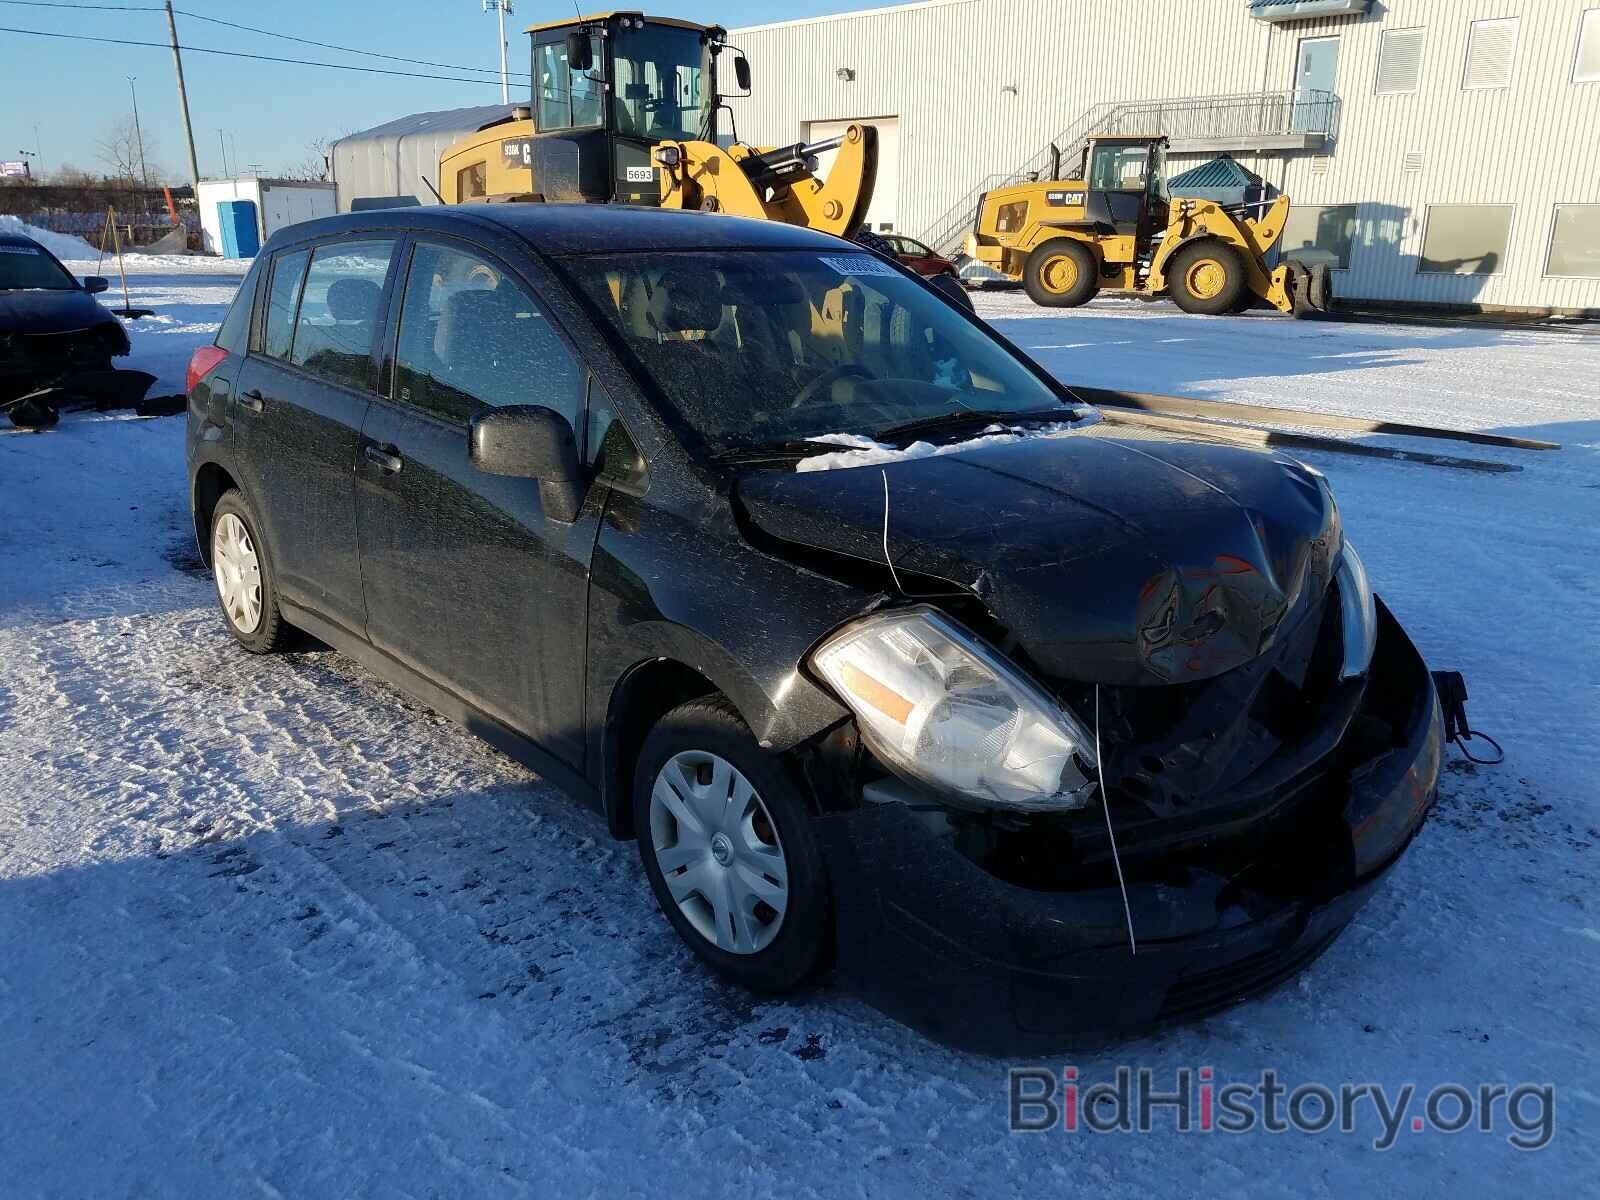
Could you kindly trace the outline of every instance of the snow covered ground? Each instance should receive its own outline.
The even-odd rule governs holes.
[[[194,553],[184,495],[181,419],[69,418],[48,434],[0,433],[0,1014],[0,1190],[9,1195],[618,1195],[993,1196],[1067,1193],[1528,1195],[1589,1189],[1600,1175],[1600,1024],[1592,998],[1600,960],[1600,805],[1594,756],[1600,720],[1600,338],[1549,332],[1189,318],[1165,306],[1105,303],[1062,317],[1003,294],[979,298],[980,311],[1070,381],[1534,433],[1564,445],[1549,454],[1427,445],[1526,467],[1496,476],[1318,453],[1378,587],[1435,665],[1466,670],[1473,720],[1507,745],[1505,766],[1472,769],[1452,749],[1437,812],[1372,903],[1331,950],[1285,990],[1194,1025],[1041,1064],[1108,1081],[1119,1064],[1152,1068],[1159,1086],[1181,1067],[1213,1067],[1218,1085],[1276,1069],[1285,1082],[1415,1084],[1463,1083],[1553,1083],[1556,1136],[1542,1152],[1513,1150],[1503,1114],[1494,1133],[1403,1130],[1385,1153],[1371,1106],[1351,1134],[1179,1133],[1169,1116],[1149,1134],[1007,1133],[1006,1065],[933,1045],[825,984],[791,1000],[758,999],[714,981],[692,961],[655,909],[631,846],[610,842],[600,821],[486,746],[328,651],[252,659],[231,644]],[[140,265],[132,299],[159,312],[132,325],[134,361],[178,391],[188,353],[215,329],[240,267],[193,259]]]

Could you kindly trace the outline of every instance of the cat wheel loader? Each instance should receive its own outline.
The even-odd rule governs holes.
[[[612,12],[530,27],[534,101],[526,115],[471,134],[445,149],[439,163],[439,197],[445,204],[485,199],[638,204],[693,209],[784,221],[847,237],[857,235],[870,204],[877,165],[876,129],[859,124],[824,142],[765,149],[718,141],[719,116],[725,109],[721,69],[730,56],[736,95],[750,93],[748,61],[727,43],[724,28],[630,12]],[[818,155],[837,151],[826,179],[819,177]]]
[[[1098,135],[1088,137],[1077,171],[1063,179],[1058,153],[1048,178],[992,190],[980,199],[973,229],[965,243],[968,256],[1022,284],[1030,297],[1041,306],[1070,307],[1086,303],[1103,290],[1171,299],[1186,312],[1208,314],[1239,313],[1261,301],[1294,316],[1327,309],[1332,301],[1331,277],[1325,264],[1309,267],[1293,260],[1269,269],[1266,257],[1282,236],[1289,211],[1288,196],[1240,205],[1169,196],[1166,187],[1166,138]]]

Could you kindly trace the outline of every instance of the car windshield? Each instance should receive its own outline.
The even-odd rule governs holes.
[[[0,290],[70,290],[76,287],[75,281],[57,262],[39,247],[13,243],[0,243]]]
[[[984,330],[918,281],[869,253],[840,251],[641,252],[567,258],[565,264],[682,420],[714,454],[785,444],[829,434],[874,434],[947,416],[1074,412],[1044,380]]]
[[[712,140],[714,107],[710,91],[705,86],[705,51],[699,31],[671,26],[647,24],[643,28],[625,27],[615,36],[613,98],[616,128],[619,133],[654,140]]]

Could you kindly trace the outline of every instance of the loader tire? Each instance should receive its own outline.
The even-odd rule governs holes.
[[[1220,315],[1231,312],[1248,292],[1243,261],[1235,248],[1219,241],[1207,240],[1180,248],[1165,271],[1171,296],[1180,309],[1193,314]]]
[[[1095,254],[1085,243],[1072,238],[1056,238],[1037,247],[1029,256],[1023,270],[1024,287],[1029,297],[1038,305],[1050,307],[1074,307],[1083,305],[1093,298],[1098,290],[1098,262]]]

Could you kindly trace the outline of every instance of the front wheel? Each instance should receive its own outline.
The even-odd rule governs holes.
[[[1037,305],[1053,307],[1075,307],[1087,303],[1098,291],[1098,268],[1096,254],[1084,243],[1072,238],[1059,238],[1046,242],[1031,252],[1024,266],[1023,281],[1026,292]]]
[[[1178,249],[1166,271],[1170,293],[1175,303],[1186,312],[1207,315],[1220,315],[1231,312],[1247,292],[1243,260],[1234,248],[1218,241],[1207,240]]]
[[[710,697],[688,702],[665,715],[646,738],[636,769],[633,805],[641,861],[662,910],[682,938],[699,957],[727,977],[758,990],[778,992],[790,989],[816,970],[827,950],[831,901],[825,870],[802,791],[777,758],[762,749],[725,698]]]

